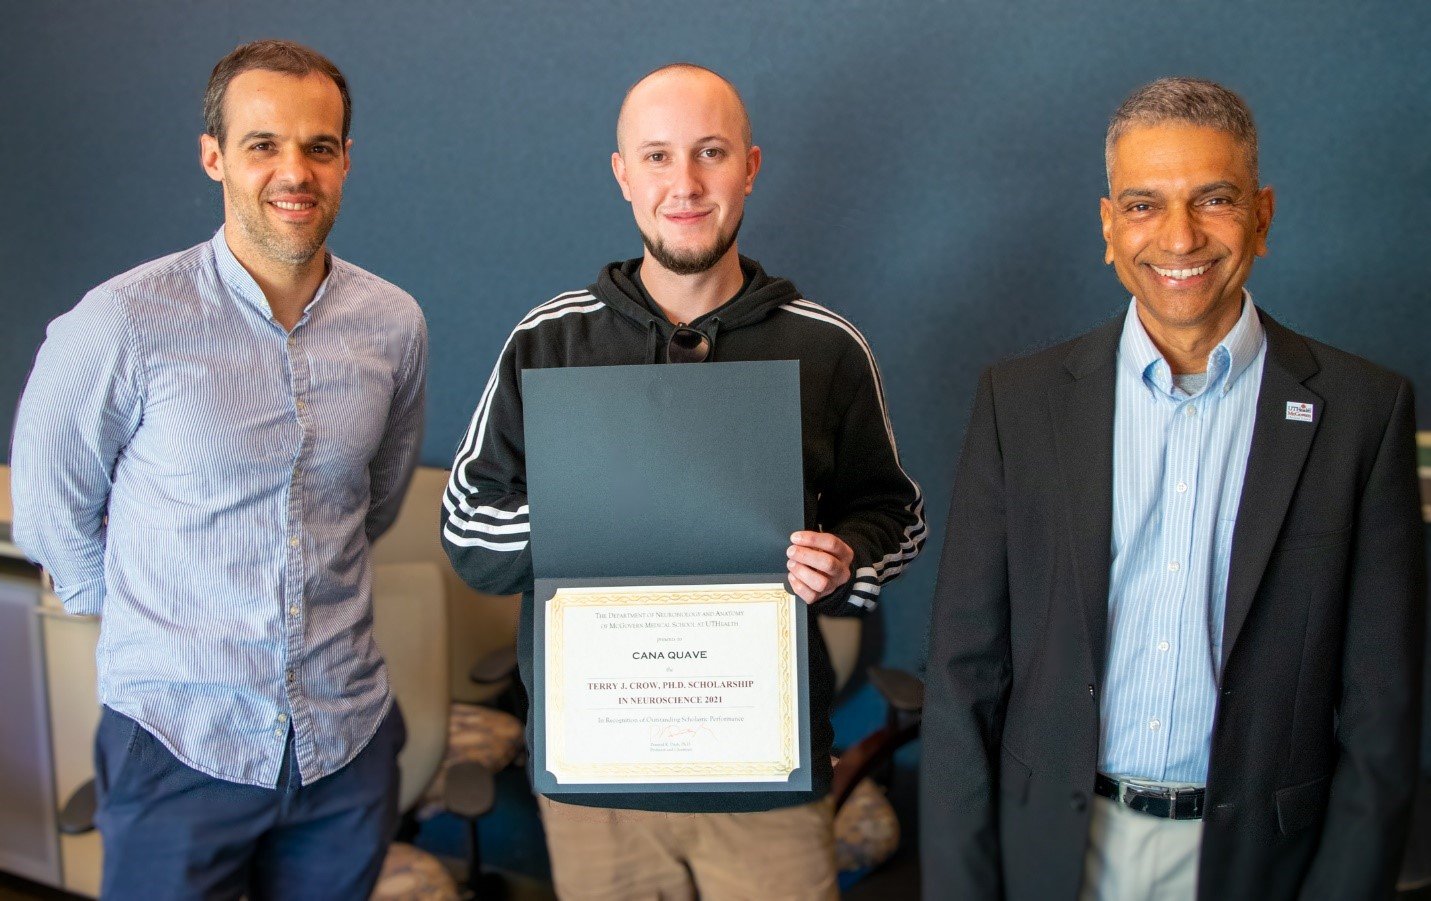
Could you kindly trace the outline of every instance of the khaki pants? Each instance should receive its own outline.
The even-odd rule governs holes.
[[[1118,802],[1095,795],[1091,812],[1089,840],[1079,901],[1192,901],[1196,893],[1198,862],[1203,825],[1201,820],[1174,820],[1155,817],[1131,810]]]
[[[538,795],[539,808],[546,833],[555,889],[560,899],[684,901],[688,899],[838,899],[833,833],[833,804],[828,800],[763,812],[685,814],[589,807],[563,803]]]

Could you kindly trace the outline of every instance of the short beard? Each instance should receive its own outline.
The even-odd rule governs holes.
[[[686,252],[673,250],[658,238],[654,239],[643,230],[639,230],[646,249],[657,263],[670,272],[677,275],[693,275],[706,272],[716,265],[726,254],[735,243],[743,220],[743,216],[736,223],[729,235],[718,238],[716,242],[705,250]]]
[[[250,232],[250,236],[266,258],[274,263],[287,265],[294,268],[302,267],[308,263],[323,249],[327,234],[326,230],[321,234],[313,233],[310,240],[294,241],[284,240],[270,230],[261,229]]]
[[[336,221],[337,209],[324,221],[320,221],[314,230],[296,240],[278,231],[262,215],[262,205],[267,202],[260,198],[258,210],[241,203],[234,205],[235,213],[246,236],[268,261],[297,269],[309,263],[324,247],[327,237]]]

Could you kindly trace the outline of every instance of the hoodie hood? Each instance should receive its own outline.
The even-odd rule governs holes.
[[[787,279],[768,276],[756,260],[740,256],[739,262],[747,284],[736,297],[687,325],[705,333],[714,346],[712,360],[719,356],[718,333],[733,330],[764,319],[779,306],[799,298],[799,290]],[[607,264],[589,290],[595,297],[648,335],[648,360],[653,363],[660,362],[660,353],[676,327],[649,303],[637,277],[642,258]]]

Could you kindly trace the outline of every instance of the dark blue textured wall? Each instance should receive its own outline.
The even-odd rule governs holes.
[[[907,667],[922,661],[928,604],[954,460],[978,369],[989,361],[1067,337],[1119,312],[1126,296],[1102,261],[1096,202],[1103,189],[1102,135],[1107,116],[1130,88],[1162,74],[1196,74],[1223,81],[1247,97],[1261,123],[1263,175],[1280,193],[1269,258],[1259,263],[1250,284],[1262,305],[1289,325],[1405,372],[1418,385],[1422,427],[1431,426],[1431,67],[1426,64],[1431,4],[1396,2],[1161,2],[751,2],[464,3],[455,0],[210,4],[153,1],[119,4],[60,2],[6,4],[0,49],[0,434],[8,434],[17,397],[46,322],[72,305],[86,288],[141,261],[205,240],[221,218],[218,190],[197,167],[200,95],[210,66],[238,42],[263,36],[289,36],[325,50],[348,73],[355,99],[354,167],[332,245],[339,254],[404,286],[420,300],[432,327],[432,377],[424,463],[446,465],[511,324],[538,301],[589,282],[602,262],[640,252],[629,214],[608,171],[615,111],[626,85],[657,64],[684,58],[716,67],[743,89],[766,160],[742,232],[741,249],[861,325],[880,356],[905,463],[926,488],[933,530],[929,553],[887,595],[870,653]],[[859,694],[840,715],[846,740],[872,722],[874,703]]]

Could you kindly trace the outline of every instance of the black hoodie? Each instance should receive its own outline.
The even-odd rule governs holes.
[[[813,785],[812,792],[678,793],[561,796],[563,801],[596,806],[685,812],[754,811],[805,803],[828,794],[831,776],[833,672],[814,614],[855,615],[874,609],[881,589],[917,555],[926,537],[920,488],[900,467],[874,357],[862,335],[848,321],[802,297],[790,281],[768,276],[755,261],[740,257],[746,284],[735,298],[687,325],[702,331],[712,342],[712,361],[799,360],[805,490],[805,527],[835,533],[854,549],[853,579],[810,607],[809,650]],[[640,287],[638,259],[607,265],[589,289],[563,294],[533,309],[515,328],[502,351],[457,454],[442,511],[443,543],[456,570],[474,589],[495,594],[523,592],[518,641],[519,668],[526,690],[531,691],[533,580],[527,505],[520,371],[537,368],[659,363],[674,328]]]

